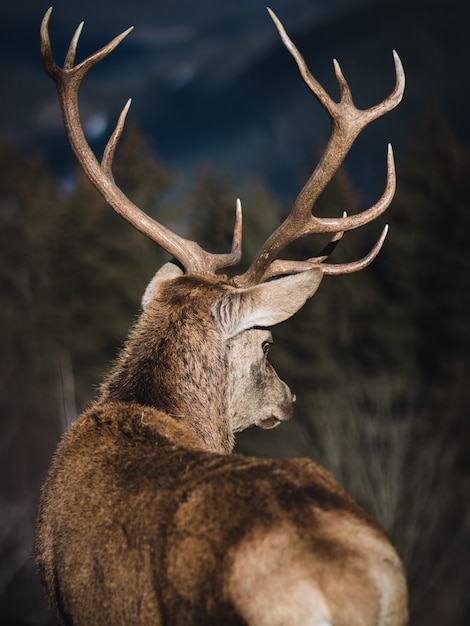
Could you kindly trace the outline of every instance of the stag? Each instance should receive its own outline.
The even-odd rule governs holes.
[[[60,443],[42,491],[34,553],[51,606],[61,626],[145,625],[356,626],[403,626],[407,620],[407,595],[402,563],[380,526],[346,494],[324,469],[309,459],[261,459],[232,454],[234,433],[253,425],[268,429],[292,417],[292,394],[267,360],[272,326],[293,316],[315,292],[324,276],[356,272],[371,262],[380,250],[387,230],[362,260],[339,264],[329,264],[326,252],[303,261],[279,260],[280,252],[293,240],[314,233],[329,233],[334,245],[345,232],[371,222],[385,211],[395,192],[393,153],[389,151],[386,190],[377,204],[357,215],[323,218],[312,215],[312,206],[338,168],[358,134],[367,124],[394,108],[402,98],[405,74],[395,52],[396,88],[383,102],[366,110],[357,109],[337,61],[334,65],[340,89],[340,102],[334,102],[315,79],[276,16],[270,12],[282,40],[294,58],[305,82],[332,118],[331,136],[322,158],[298,196],[288,216],[263,245],[247,271],[231,279],[217,272],[238,262],[241,254],[241,207],[237,201],[232,250],[226,254],[212,254],[148,217],[124,195],[114,181],[111,165],[129,105],[125,106],[99,163],[85,138],[79,116],[78,91],[84,76],[125,38],[130,29],[78,64],[74,62],[82,24],[74,34],[62,69],[53,60],[48,31],[51,8],[41,23],[41,49],[44,68],[56,84],[68,139],[84,171],[112,208],[175,257],[155,274],[143,297],[141,314],[96,401],[76,421]]]

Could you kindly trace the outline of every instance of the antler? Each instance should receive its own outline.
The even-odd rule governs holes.
[[[151,218],[128,199],[115,183],[111,170],[115,150],[124,127],[125,119],[131,103],[130,99],[122,111],[115,128],[106,147],[101,164],[97,160],[86,139],[81,125],[78,98],[79,89],[82,81],[90,69],[111,53],[132,30],[132,27],[115,37],[112,41],[80,63],[74,65],[77,45],[83,26],[83,21],[78,27],[71,41],[65,60],[63,68],[59,68],[53,58],[48,29],[49,22],[52,11],[52,7],[46,12],[41,25],[41,52],[43,65],[46,73],[55,81],[65,126],[71,146],[86,175],[116,212],[120,214],[136,228],[158,244],[179,261],[187,273],[203,274],[214,273],[219,269],[237,264],[241,257],[241,234],[242,226],[241,203],[237,201],[235,222],[231,252],[227,254],[213,254],[205,251],[195,242],[179,236]]]
[[[382,102],[366,110],[357,109],[354,104],[349,86],[342,73],[338,62],[334,59],[334,67],[340,90],[340,102],[333,101],[323,88],[311,74],[303,58],[288,36],[281,23],[272,10],[267,8],[279,32],[283,42],[296,61],[301,75],[307,85],[332,118],[332,130],[327,148],[316,168],[298,196],[288,217],[267,240],[258,252],[250,267],[243,275],[236,277],[236,285],[243,286],[255,284],[277,275],[301,272],[322,262],[326,256],[315,257],[302,262],[276,260],[277,255],[290,243],[303,236],[316,233],[336,233],[333,241],[337,240],[344,231],[357,228],[375,219],[386,210],[392,200],[395,190],[395,170],[391,145],[388,149],[386,189],[381,198],[375,205],[359,214],[337,218],[320,218],[311,214],[312,206],[340,166],[358,134],[371,122],[396,107],[402,98],[405,84],[404,70],[397,53],[393,51],[396,73],[396,85],[391,95]],[[370,263],[378,253],[388,232],[386,226],[379,240],[367,256],[360,260],[351,263],[333,265],[321,264],[324,274],[340,274],[358,271]]]
[[[385,211],[392,199],[395,191],[395,172],[392,148],[388,147],[387,184],[382,197],[374,206],[359,214],[337,218],[320,218],[311,214],[312,206],[340,166],[354,141],[366,125],[396,107],[401,100],[404,91],[405,79],[401,62],[395,50],[396,86],[391,95],[379,104],[366,110],[360,110],[355,107],[349,87],[336,60],[334,65],[341,95],[339,103],[334,102],[311,74],[303,58],[286,33],[282,25],[272,10],[268,9],[284,43],[294,58],[304,81],[332,118],[332,130],[329,142],[321,160],[298,196],[289,215],[263,245],[250,267],[244,274],[234,278],[234,283],[239,286],[257,284],[277,275],[302,272],[314,266],[320,266],[325,274],[342,274],[358,271],[370,263],[377,255],[387,234],[387,225],[375,246],[363,259],[345,264],[323,264],[345,231],[357,228],[373,220]],[[77,46],[83,26],[82,21],[72,38],[63,68],[58,67],[53,57],[48,29],[52,7],[46,12],[41,25],[41,54],[45,71],[55,82],[67,134],[72,148],[87,176],[115,211],[177,259],[188,273],[201,274],[214,273],[219,269],[237,264],[241,257],[242,218],[240,200],[236,204],[236,214],[231,252],[227,254],[214,254],[204,251],[196,242],[181,237],[147,215],[127,198],[115,183],[112,173],[112,164],[116,147],[121,136],[131,99],[124,107],[99,163],[86,140],[81,124],[78,100],[78,93],[82,81],[90,69],[111,53],[133,29],[129,28],[82,62],[74,66]],[[334,233],[333,238],[320,256],[301,261],[280,260],[276,258],[288,244],[301,237],[316,233]]]

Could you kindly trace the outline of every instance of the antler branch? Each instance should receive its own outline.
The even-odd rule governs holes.
[[[83,27],[83,21],[78,27],[71,41],[65,60],[63,68],[58,67],[53,57],[48,28],[50,18],[52,11],[52,7],[46,12],[41,25],[41,52],[43,65],[46,72],[55,82],[67,135],[72,148],[86,175],[113,209],[140,231],[157,243],[180,262],[187,273],[203,274],[214,273],[219,269],[237,264],[241,257],[241,240],[242,218],[240,201],[237,201],[232,250],[227,254],[213,254],[205,251],[195,242],[184,238],[174,233],[158,222],[152,219],[133,203],[120,189],[115,183],[111,170],[116,147],[123,130],[126,116],[132,101],[127,102],[106,147],[101,164],[97,160],[86,139],[81,124],[78,99],[78,93],[82,81],[90,69],[111,53],[132,30],[132,27],[123,32],[102,48],[78,64],[74,66],[78,41]]]
[[[312,206],[340,166],[354,141],[365,126],[394,108],[402,98],[405,81],[403,69],[398,55],[394,52],[396,83],[394,90],[384,101],[366,110],[356,109],[349,86],[336,60],[334,66],[340,90],[340,101],[335,103],[311,74],[303,58],[286,33],[281,23],[272,11],[268,9],[284,43],[294,58],[304,81],[332,118],[332,130],[326,150],[317,166],[295,201],[290,214],[259,250],[252,264],[245,274],[234,278],[235,285],[244,286],[256,284],[276,275],[301,272],[315,265],[322,267],[324,274],[341,274],[360,270],[373,260],[378,253],[386,236],[387,227],[372,250],[362,259],[351,263],[334,265],[323,263],[345,231],[357,228],[373,220],[384,212],[390,203],[395,191],[395,170],[391,145],[388,150],[386,188],[380,200],[372,207],[356,215],[333,218],[320,218],[312,215]],[[181,263],[187,273],[201,274],[214,273],[219,269],[237,264],[241,257],[241,240],[242,218],[240,200],[236,204],[236,214],[231,252],[226,254],[213,254],[205,251],[195,242],[181,237],[151,218],[135,205],[116,185],[112,172],[113,157],[124,127],[131,100],[126,103],[107,144],[100,164],[87,142],[81,125],[78,96],[81,83],[89,70],[111,53],[132,30],[128,29],[92,55],[75,65],[76,50],[83,26],[82,21],[72,39],[62,68],[58,67],[53,57],[48,30],[52,7],[44,15],[41,27],[41,53],[45,71],[55,82],[67,134],[72,148],[86,175],[113,208],[136,228],[161,246]],[[288,244],[301,237],[312,233],[334,233],[332,240],[319,256],[298,262],[277,259],[278,255]]]
[[[369,123],[396,107],[402,98],[405,84],[404,70],[397,53],[393,52],[396,74],[396,84],[392,93],[382,102],[366,110],[359,110],[354,104],[349,86],[343,75],[338,62],[334,59],[334,67],[340,90],[340,101],[335,103],[311,74],[302,56],[290,39],[274,12],[268,9],[285,45],[294,58],[303,79],[314,95],[330,115],[332,122],[332,130],[327,147],[319,163],[298,196],[290,213],[284,221],[262,246],[249,269],[235,280],[238,285],[243,286],[259,283],[277,274],[303,271],[323,260],[318,258],[302,262],[280,261],[275,258],[288,244],[301,237],[309,234],[330,232],[338,233],[357,228],[373,220],[385,211],[392,199],[395,191],[395,172],[392,148],[388,149],[386,189],[381,199],[374,206],[359,214],[337,218],[320,218],[312,215],[312,206],[337,171],[358,135]],[[347,273],[361,269],[376,256],[386,235],[385,230],[373,250],[363,259],[354,263],[339,265],[322,265],[324,273],[333,274]]]

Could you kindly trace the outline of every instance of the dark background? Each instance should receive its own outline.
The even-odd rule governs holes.
[[[325,140],[329,126],[300,80],[261,1],[216,2],[162,1],[153,3],[137,0],[130,7],[128,2],[56,2],[51,20],[51,36],[57,60],[61,63],[72,34],[80,21],[86,21],[78,53],[86,56],[132,24],[136,28],[114,54],[88,77],[82,91],[82,111],[90,135],[99,139],[129,97],[133,97],[133,110],[144,129],[153,134],[162,160],[188,174],[202,158],[234,176],[261,175],[268,178],[278,193],[292,195],[299,186],[299,173],[311,161],[320,142]],[[468,108],[470,53],[468,30],[470,8],[464,0],[361,1],[357,0],[291,0],[272,4],[307,60],[314,75],[334,94],[335,82],[331,59],[338,58],[360,106],[367,107],[388,93],[394,80],[391,51],[395,48],[402,57],[408,81],[405,98],[400,109],[368,130],[353,153],[350,168],[363,189],[381,188],[382,144],[391,140],[398,153],[405,148],[408,136],[431,104],[438,102],[459,137],[469,140]],[[23,148],[46,150],[55,166],[67,173],[72,158],[66,149],[54,90],[41,71],[38,53],[38,25],[48,3],[21,1],[3,6],[0,34],[2,88],[0,133]]]
[[[392,230],[379,260],[362,275],[325,283],[310,307],[276,331],[278,369],[299,396],[295,421],[274,433],[252,432],[240,437],[239,450],[259,455],[311,455],[327,465],[353,496],[376,515],[394,539],[407,565],[412,595],[412,624],[463,626],[468,623],[469,554],[468,455],[470,398],[468,392],[470,229],[470,125],[468,118],[470,82],[470,4],[465,0],[281,0],[271,3],[314,74],[331,94],[338,94],[331,59],[338,58],[358,106],[366,108],[388,95],[395,81],[391,49],[400,52],[408,82],[401,106],[365,130],[346,159],[342,177],[335,182],[322,210],[362,209],[380,197],[385,181],[386,143],[393,142],[398,168],[398,194],[387,215]],[[38,490],[64,425],[89,401],[139,307],[139,293],[162,259],[114,216],[78,177],[75,162],[66,141],[52,82],[41,72],[38,27],[49,3],[23,1],[2,5],[0,27],[0,235],[1,239],[0,546],[0,624],[47,624],[49,619],[30,557]],[[124,186],[145,210],[161,209],[162,219],[218,247],[237,194],[244,200],[247,259],[256,249],[254,233],[261,222],[275,224],[306,179],[329,135],[328,118],[300,80],[294,63],[283,47],[262,2],[251,0],[68,2],[56,1],[49,28],[55,56],[61,64],[76,25],[85,20],[78,58],[93,52],[131,24],[136,28],[115,52],[88,75],[81,93],[82,120],[93,148],[100,152],[127,97],[133,97],[129,138],[118,166]],[[360,256],[380,230],[374,231],[345,251]]]

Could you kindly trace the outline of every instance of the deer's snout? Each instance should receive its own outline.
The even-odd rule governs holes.
[[[271,416],[261,420],[258,426],[263,429],[270,429],[276,427],[283,421],[287,421],[292,417],[293,411],[293,404],[296,400],[295,395],[292,394],[288,386],[284,382],[279,380],[281,384],[281,392],[279,402],[273,407]]]

